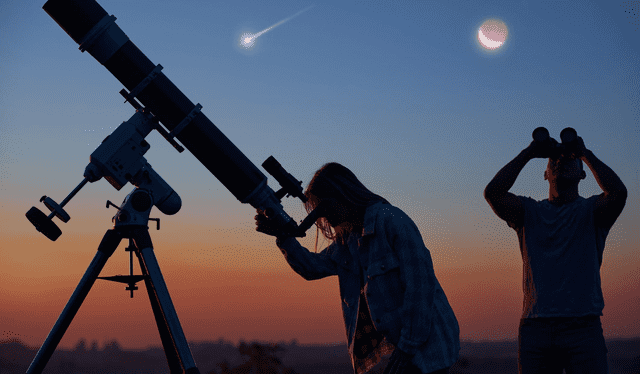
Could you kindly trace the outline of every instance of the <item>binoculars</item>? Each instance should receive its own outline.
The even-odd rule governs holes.
[[[532,134],[533,140],[540,145],[543,152],[542,157],[556,159],[562,157],[576,158],[578,151],[578,138],[576,130],[570,127],[563,129],[560,134],[561,144],[551,137],[548,130],[544,127],[537,127]]]

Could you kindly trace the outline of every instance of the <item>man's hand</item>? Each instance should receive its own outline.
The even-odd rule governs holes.
[[[584,142],[582,138],[578,136],[575,141],[575,145],[568,151],[570,152],[572,157],[581,159],[584,157],[585,153],[587,150],[585,146]]]
[[[526,149],[528,153],[528,155],[531,159],[536,158],[548,158],[552,157],[554,153],[558,148],[558,143],[554,138],[550,138],[546,141],[532,141]]]
[[[404,373],[407,367],[411,362],[414,356],[395,348],[391,356],[389,363],[385,369],[384,374],[400,374]]]

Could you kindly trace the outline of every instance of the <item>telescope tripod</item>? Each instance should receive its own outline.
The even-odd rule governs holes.
[[[127,250],[135,253],[139,261],[142,275],[117,276],[102,278],[129,284],[127,290],[131,290],[131,297],[137,281],[144,280],[169,366],[171,374],[199,374],[188,345],[155,256],[147,225],[134,225],[122,226],[116,225],[113,229],[107,230],[93,259],[58,319],[28,369],[26,374],[38,374],[42,372],[95,281],[109,258],[114,252],[123,238],[129,238],[129,246]]]

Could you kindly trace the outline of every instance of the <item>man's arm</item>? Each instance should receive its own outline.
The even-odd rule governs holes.
[[[516,195],[508,192],[514,184],[519,174],[527,163],[533,158],[537,157],[540,152],[533,142],[498,172],[485,188],[484,193],[485,198],[497,216],[509,223],[513,223],[517,226],[522,226],[524,218],[524,208],[522,203]]]
[[[595,224],[601,227],[609,228],[613,225],[625,206],[627,195],[627,189],[615,172],[600,160],[589,150],[585,148],[582,139],[578,138],[582,149],[581,156],[582,161],[587,164],[603,192],[598,198],[595,209]]]

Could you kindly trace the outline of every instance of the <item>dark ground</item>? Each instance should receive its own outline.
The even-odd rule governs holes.
[[[268,343],[242,343],[236,346],[224,341],[220,340],[212,342],[191,342],[190,347],[201,374],[223,374],[250,373],[251,365],[261,365],[257,373],[340,374],[351,374],[352,370],[347,350],[345,345],[319,345],[315,346],[301,345],[294,342],[277,344],[278,348]],[[115,340],[100,348],[94,341],[89,348],[85,341],[80,341],[73,350],[56,350],[43,374],[134,374],[169,373],[165,356],[162,348],[152,348],[145,350],[123,350]],[[462,342],[461,358],[452,369],[452,374],[468,374],[517,373],[517,343],[513,341],[504,342]],[[610,374],[640,374],[640,339],[632,340],[607,340]],[[0,374],[21,374],[25,373],[38,348],[28,347],[18,340],[0,342]],[[227,362],[227,370],[223,372],[223,367],[217,364]]]

